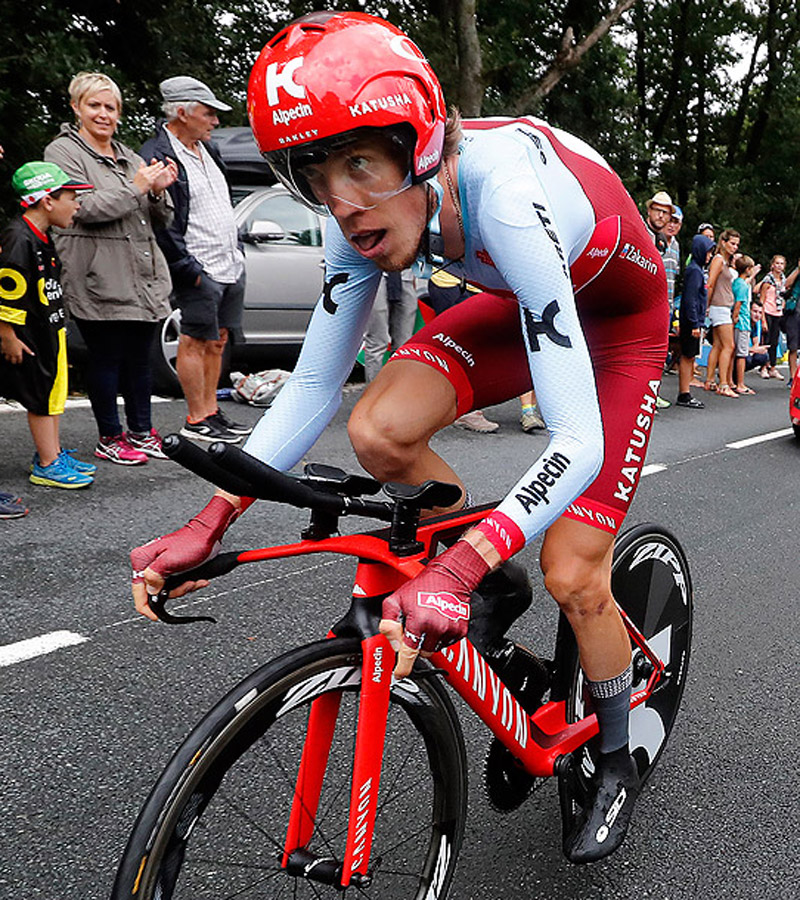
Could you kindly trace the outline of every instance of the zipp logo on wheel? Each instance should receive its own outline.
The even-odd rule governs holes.
[[[431,592],[419,591],[417,597],[417,604],[421,607],[434,609],[447,618],[454,621],[461,619],[469,620],[469,606],[452,593],[443,591],[439,592]]]

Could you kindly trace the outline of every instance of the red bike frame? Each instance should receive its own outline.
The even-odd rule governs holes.
[[[594,714],[573,723],[567,722],[565,701],[550,701],[529,715],[475,647],[466,638],[431,657],[431,663],[532,776],[552,777],[558,758],[577,749],[599,732]],[[363,639],[361,690],[351,789],[349,821],[341,883],[346,888],[355,877],[367,878],[378,795],[394,659],[394,653],[387,639],[379,634]],[[417,536],[424,549],[414,556],[399,557],[390,551],[386,540],[375,534],[357,534],[246,551],[238,555],[239,563],[319,553],[350,555],[358,559],[353,597],[366,599],[384,596],[421,571],[441,538],[458,535],[483,517],[488,506],[429,520],[420,525]],[[283,867],[293,851],[306,845],[311,838],[339,709],[340,694],[330,690],[313,701],[284,846]],[[621,608],[620,611],[631,639],[650,663],[652,670],[645,687],[631,695],[631,709],[648,700],[664,675],[664,665]]]

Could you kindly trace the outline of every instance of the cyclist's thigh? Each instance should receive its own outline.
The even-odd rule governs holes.
[[[387,372],[404,361],[415,361],[437,371],[452,385],[457,397],[457,417],[471,410],[506,401],[531,389],[531,377],[520,324],[519,306],[515,298],[479,292],[441,313],[394,353],[385,368]]]
[[[366,389],[354,409],[349,424],[350,433],[364,425],[399,444],[409,444],[428,440],[433,434],[453,421],[456,416],[456,392],[450,381],[437,369],[411,360],[403,360],[393,365],[385,365]]]
[[[564,515],[613,534],[617,533],[629,508],[640,478],[655,414],[657,396],[667,349],[669,312],[663,268],[651,242],[648,250],[655,254],[658,264],[654,266],[642,262],[651,258],[636,249],[649,239],[642,224],[623,220],[620,248],[599,276],[577,294],[578,309],[592,360],[604,429],[604,461],[600,473],[588,489],[567,508]]]

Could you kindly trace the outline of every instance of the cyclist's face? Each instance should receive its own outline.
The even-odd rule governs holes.
[[[319,202],[327,207],[336,219],[350,245],[366,258],[372,259],[382,270],[397,270],[407,267],[415,258],[426,220],[427,196],[424,186],[412,185],[395,150],[385,141],[378,137],[365,137],[327,154],[323,160],[303,165],[300,171]]]

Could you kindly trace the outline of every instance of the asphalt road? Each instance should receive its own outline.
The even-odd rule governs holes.
[[[31,446],[23,414],[0,409],[0,487],[25,495],[32,512],[25,520],[0,522],[0,728],[0,898],[106,900],[128,830],[153,781],[186,731],[223,691],[277,652],[322,635],[348,595],[348,563],[317,557],[241,568],[197,596],[191,609],[216,613],[218,625],[170,629],[136,618],[128,597],[126,549],[183,523],[208,497],[210,488],[169,461],[128,469],[102,463],[96,484],[86,492],[67,492],[30,486],[25,478]],[[788,434],[787,389],[782,383],[751,380],[759,395],[734,401],[710,396],[704,413],[673,408],[659,413],[644,477],[628,522],[656,521],[674,530],[688,552],[694,578],[696,607],[693,655],[683,706],[662,762],[644,791],[629,840],[616,856],[592,867],[573,868],[560,857],[556,786],[547,784],[519,810],[503,817],[488,807],[481,780],[488,735],[465,709],[463,722],[471,760],[469,825],[451,898],[570,899],[746,900],[797,896],[798,863],[797,686],[799,610],[794,594],[800,575],[796,525],[800,448]],[[496,435],[477,435],[451,428],[435,438],[436,446],[466,477],[477,501],[494,499],[544,446],[544,436],[520,433],[515,403],[489,411],[503,426]],[[261,504],[238,522],[226,545],[238,549],[297,537],[304,515]],[[356,390],[309,458],[349,467],[355,465],[344,431],[345,415],[358,394]],[[515,628],[516,636],[545,651],[556,621],[552,603],[539,588],[540,601]],[[91,453],[93,429],[89,409],[77,407],[62,418],[63,444]],[[155,406],[156,425],[165,433],[179,425],[184,405],[176,401]],[[77,642],[43,655],[46,640]],[[32,638],[38,655],[14,662]],[[258,411],[235,406],[237,417],[256,420]],[[676,379],[667,377],[663,393],[674,398]],[[535,572],[535,546],[524,555]],[[775,434],[780,435],[743,445],[736,442]]]

